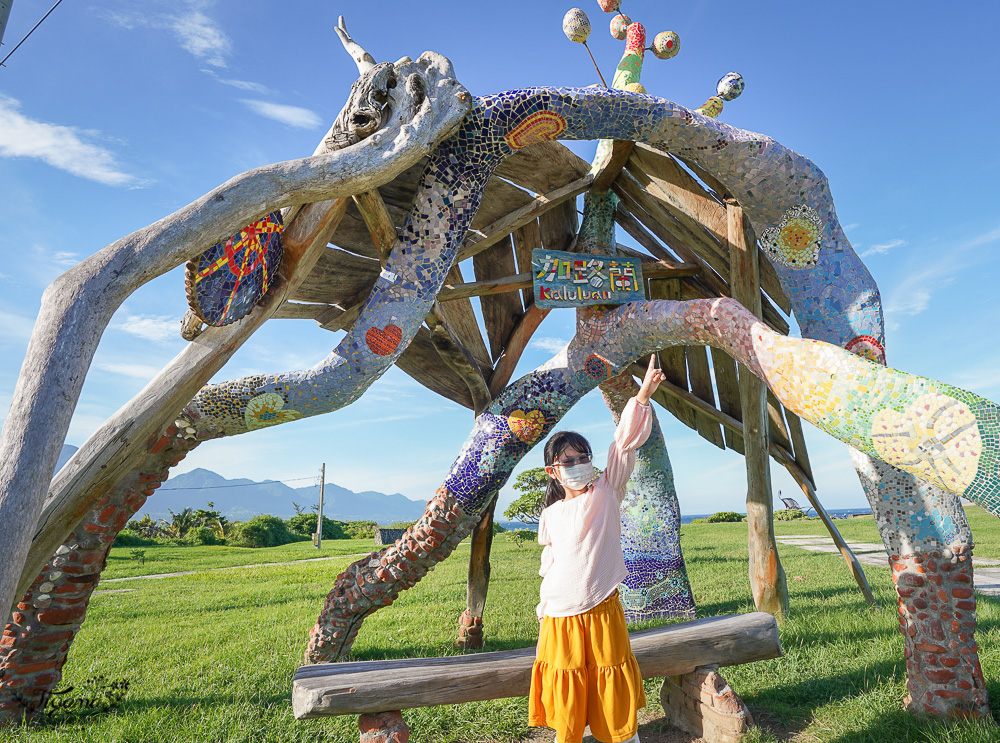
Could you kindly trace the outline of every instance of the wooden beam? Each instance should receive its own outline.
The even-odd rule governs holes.
[[[619,188],[619,184],[628,182],[628,178],[619,178],[612,188],[622,201],[616,214],[616,221],[645,247],[658,257],[669,259],[673,257],[656,243],[656,239],[662,241],[684,261],[701,266],[702,272],[697,281],[706,288],[706,296],[732,296],[727,277],[721,276],[688,245],[684,239],[659,222],[646,211],[644,204],[650,202],[651,197],[639,187]],[[761,295],[764,321],[778,332],[786,335],[790,332],[788,324],[767,298]],[[630,193],[638,197],[641,201],[632,198]]]
[[[533,282],[533,273],[527,272],[494,280],[470,282],[456,285],[445,284],[437,297],[439,301],[448,301],[456,299],[505,293],[526,289],[530,290]],[[669,265],[664,262],[642,262],[643,277],[653,279],[690,277],[698,275],[701,271],[700,267],[692,264]],[[322,307],[326,305],[308,305],[308,306]]]
[[[469,409],[474,409],[474,403],[467,384],[449,365],[445,364],[431,339],[431,332],[425,327],[421,326],[411,342],[396,361],[396,366],[416,381],[432,391]]]
[[[536,647],[470,655],[306,665],[299,668],[294,675],[292,692],[293,714],[298,720],[333,715],[358,714],[496,699],[528,695]],[[630,633],[630,644],[644,678],[688,673],[703,665],[729,666],[780,657],[782,652],[774,617],[756,612],[750,614],[707,618]]]
[[[740,403],[736,363],[725,351],[712,347],[710,351],[719,402],[719,410],[728,415],[734,420],[740,423],[740,432],[736,432],[731,428],[723,425],[725,438],[727,446],[741,454],[745,453],[742,431],[742,415]]]
[[[834,523],[819,501],[812,483],[795,461],[787,450],[772,441],[768,446],[769,455],[786,468],[803,490],[812,505],[816,510],[841,553],[867,602],[871,605],[876,604],[863,570]],[[694,395],[666,382],[662,382],[652,399],[669,411],[665,398],[673,397],[690,405],[716,420],[725,428],[742,439],[743,435],[743,425],[739,420],[709,405]],[[641,380],[645,376],[646,367],[639,364],[631,364],[628,371],[635,377]]]
[[[523,307],[516,288],[508,292],[490,292],[480,295],[480,305],[490,351],[494,363],[502,353],[505,342],[523,313]],[[491,281],[513,275],[517,272],[512,240],[509,235],[487,250],[476,254],[473,258],[474,273],[477,281]]]
[[[804,438],[801,421],[797,415],[789,410],[785,409],[785,415],[791,442],[793,447],[793,455],[796,463],[802,470],[810,482],[815,484],[814,476],[812,471]]]
[[[669,207],[676,216],[684,215],[706,229],[715,238],[711,248],[719,251],[722,258],[728,265],[729,259],[725,246],[727,235],[727,219],[724,205],[720,201],[727,193],[717,197],[705,188],[679,164],[675,158],[648,145],[639,144],[633,152],[628,165],[630,172],[641,171],[645,177],[636,177],[649,192]],[[786,314],[791,314],[791,306],[770,260],[759,261],[761,287]]]
[[[518,274],[530,274],[532,263],[531,256],[532,250],[542,248],[540,229],[537,220],[533,220],[515,230],[512,234]],[[522,301],[526,310],[533,302],[533,294],[531,286],[522,288]]]
[[[558,189],[537,197],[530,203],[514,211],[476,232],[470,231],[458,253],[457,262],[461,262],[501,240],[515,230],[566,201],[575,197],[589,189],[594,177],[588,174]]]
[[[443,362],[455,372],[467,386],[473,402],[473,411],[477,417],[486,410],[492,400],[487,383],[471,352],[463,346],[460,340],[448,325],[439,304],[435,303],[432,312],[428,315],[426,320],[431,332],[431,341]],[[490,373],[492,368],[488,367]]]
[[[707,403],[714,406],[715,396],[708,362],[707,349],[702,346],[689,346],[683,347],[688,373],[691,392]],[[700,413],[696,415],[696,427],[701,436],[721,449],[726,449],[725,439],[718,422]]]
[[[373,189],[356,195],[352,197],[368,229],[381,264],[385,267],[388,256],[396,242],[397,238],[396,230],[385,203],[377,189]]]
[[[669,382],[684,390],[688,388],[684,349],[681,345],[662,349],[658,354],[660,366]],[[652,299],[679,300],[680,296],[679,280],[649,280],[648,285],[648,296]],[[697,425],[695,412],[689,407],[684,405],[666,405],[666,409],[680,421],[689,427],[694,429]]]
[[[480,367],[485,370],[493,368],[493,362],[484,342],[472,305],[468,298],[464,298],[449,302],[440,306],[440,310],[444,317],[452,333],[464,348],[471,352],[472,356]],[[451,268],[446,276],[445,283],[460,284],[465,283],[457,261]]]
[[[508,340],[503,354],[500,358],[489,380],[489,387],[491,395],[495,398],[502,392],[507,385],[523,352],[535,331],[551,310],[542,309],[533,303],[525,312],[521,319]]]
[[[779,617],[788,613],[788,593],[785,575],[778,556],[773,527],[773,499],[768,456],[768,428],[766,406],[766,385],[746,368],[739,365],[739,386],[744,432],[745,457],[747,472],[747,510],[750,581],[756,608]],[[733,290],[733,298],[758,317],[762,315],[755,243],[741,207],[734,202],[727,204],[729,246],[731,258],[730,284]]]
[[[635,141],[623,140],[613,140],[610,152],[595,174],[594,181],[590,191],[597,193],[603,193],[607,191],[628,160],[636,145]]]

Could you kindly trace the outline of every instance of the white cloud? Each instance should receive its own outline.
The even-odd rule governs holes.
[[[895,248],[907,245],[908,241],[901,239],[892,239],[885,243],[872,245],[866,250],[860,253],[860,257],[864,258],[874,255],[884,255]]]
[[[227,35],[207,16],[199,10],[192,10],[179,16],[171,23],[171,27],[185,50],[210,65],[223,68],[227,66],[227,58],[231,52],[232,44]]]
[[[132,378],[149,381],[159,373],[162,369],[151,365],[101,362],[94,365],[100,370]]]
[[[0,338],[12,341],[20,342],[24,342],[30,339],[35,322],[35,319],[0,310]]]
[[[59,266],[72,267],[81,261],[77,253],[65,251],[57,251],[51,255],[50,262]]]
[[[529,343],[529,348],[534,348],[553,353],[558,353],[567,345],[569,341],[560,338],[544,337],[536,337]]]
[[[112,153],[100,146],[87,142],[83,131],[75,127],[46,123],[28,118],[20,112],[20,102],[0,94],[0,156],[35,158],[68,173],[113,186],[126,186],[135,184],[137,179],[121,170]]]
[[[266,86],[257,82],[221,78],[213,69],[202,69],[202,71],[215,79],[219,83],[242,90],[255,93],[259,95],[269,95],[273,92]]]
[[[852,223],[847,225],[843,225],[842,228],[846,234],[856,229],[860,226],[860,223]]]
[[[995,229],[974,238],[965,243],[962,247],[969,248],[989,244],[1000,240],[1000,227]]]
[[[180,338],[180,322],[178,318],[167,316],[139,315],[127,315],[119,321],[112,323],[111,327],[125,332],[143,339],[155,342],[162,342]]]
[[[242,103],[259,115],[294,127],[306,129],[316,129],[321,125],[322,121],[318,114],[306,108],[273,103],[266,101],[247,99],[241,99]]]

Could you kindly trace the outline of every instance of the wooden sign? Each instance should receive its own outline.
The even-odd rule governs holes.
[[[540,308],[576,307],[599,304],[618,304],[645,300],[645,294],[640,260],[636,258],[604,255],[595,255],[536,249],[532,251],[532,267],[534,302]]]

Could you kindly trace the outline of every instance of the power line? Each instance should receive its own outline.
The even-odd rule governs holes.
[[[317,480],[315,476],[309,477],[295,478],[284,480],[278,480],[258,482],[254,482],[243,484],[215,486],[191,487],[169,488],[160,488],[157,492],[172,491],[199,490],[257,486],[266,484],[283,483],[293,482],[307,480]]]
[[[4,64],[10,57],[30,35],[31,35],[62,1],[63,0],[56,0],[55,4],[49,9],[46,13],[28,32],[18,43],[0,62],[0,67],[5,66]]]

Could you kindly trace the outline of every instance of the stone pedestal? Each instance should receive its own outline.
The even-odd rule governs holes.
[[[480,649],[484,645],[483,622],[481,617],[471,616],[467,609],[461,616],[459,622],[459,626],[458,637],[456,641],[457,646],[467,650]]]
[[[409,729],[404,721],[400,711],[386,711],[372,714],[364,714],[359,717],[360,743],[408,743],[410,735]]]
[[[671,724],[685,731],[701,737],[707,743],[738,743],[753,724],[752,716],[740,698],[719,673],[717,666],[703,666],[688,674],[665,677],[659,694],[665,715]]]

